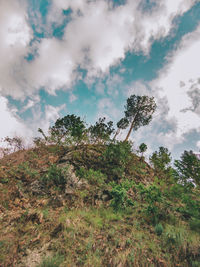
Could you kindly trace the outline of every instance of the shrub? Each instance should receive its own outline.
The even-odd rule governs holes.
[[[155,225],[155,232],[159,237],[163,232],[163,227],[161,223],[159,223]]]
[[[62,190],[64,190],[66,183],[66,179],[68,168],[62,168],[58,167],[54,164],[52,164],[49,168],[47,173],[42,177],[42,181],[45,185],[49,187],[53,185],[54,185]]]
[[[200,219],[192,218],[194,219],[191,219],[189,223],[191,231],[192,230],[200,233]]]
[[[105,181],[107,178],[105,174],[101,173],[101,171],[96,171],[92,169],[90,169],[88,170],[82,167],[77,171],[77,175],[82,178],[86,179],[91,184],[100,186],[101,185],[105,183]]]
[[[111,202],[111,206],[113,207],[115,211],[117,211],[121,210],[130,206],[133,206],[133,202],[132,199],[129,198],[127,194],[128,189],[122,184],[118,185],[115,185],[112,189],[111,191],[111,195],[113,198]]]
[[[151,185],[146,187],[144,185],[140,184],[136,186],[136,189],[140,191],[139,192],[141,197],[145,202],[145,207],[143,210],[146,214],[152,223],[155,224],[159,221],[160,217],[162,217],[162,213],[163,213],[161,208],[160,205],[163,201],[163,198],[162,193],[159,187],[155,185]]]
[[[107,147],[103,155],[103,160],[109,176],[110,176],[110,179],[118,180],[118,179],[122,178],[123,175],[127,164],[130,159],[131,155],[131,146],[129,142],[118,142],[116,143],[110,143]]]

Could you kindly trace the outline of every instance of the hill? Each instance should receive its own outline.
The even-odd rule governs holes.
[[[26,150],[21,150],[3,157],[0,162],[0,266],[34,267],[39,266],[116,266],[120,267],[127,266],[199,266],[200,258],[200,222],[199,187],[185,187],[174,179],[170,171],[155,170],[140,157],[133,153],[129,142],[115,142],[107,144],[83,144],[74,146],[50,145],[41,144],[32,149]]]

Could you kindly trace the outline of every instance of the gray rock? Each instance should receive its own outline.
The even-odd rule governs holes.
[[[33,195],[44,195],[46,194],[44,186],[41,181],[37,180],[33,181],[30,185],[29,184],[28,191],[32,192]]]

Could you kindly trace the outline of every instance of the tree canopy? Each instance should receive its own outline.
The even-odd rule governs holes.
[[[128,121],[130,126],[128,133],[125,139],[125,141],[127,141],[132,131],[133,130],[137,131],[136,130],[142,126],[148,125],[152,119],[152,114],[155,112],[156,108],[156,104],[154,98],[155,97],[142,96],[132,95],[127,99],[127,103],[125,106],[125,117]]]
[[[176,174],[178,179],[185,184],[193,182],[197,185],[200,185],[200,161],[192,151],[184,151],[184,152],[181,156],[180,160],[175,160],[175,162],[174,164],[176,168]]]

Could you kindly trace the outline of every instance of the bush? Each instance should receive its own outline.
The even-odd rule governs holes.
[[[160,205],[163,201],[163,198],[162,193],[159,187],[155,185],[151,185],[146,187],[144,185],[140,184],[136,186],[136,188],[139,192],[142,199],[143,200],[145,201],[145,207],[143,210],[153,224],[156,224],[162,216],[162,212],[163,213],[161,208]]]
[[[130,159],[131,155],[131,146],[129,142],[118,142],[116,143],[110,143],[107,147],[103,155],[103,161],[106,163],[104,163],[107,169],[108,175],[109,175],[111,180],[117,180],[123,177],[124,172],[127,164]]]
[[[159,223],[155,225],[155,232],[159,237],[163,232],[163,227],[161,223]]]
[[[190,229],[192,230],[200,233],[200,219],[192,218],[194,219],[190,220],[189,225],[190,225]]]
[[[58,167],[54,164],[52,164],[49,168],[47,173],[42,177],[42,181],[45,185],[49,187],[53,185],[61,189],[62,190],[64,190],[66,183],[66,179],[68,168],[60,168]]]
[[[123,182],[122,184],[116,185],[113,187],[111,191],[111,195],[113,198],[111,202],[111,206],[113,207],[115,211],[117,211],[121,210],[130,206],[133,206],[133,200],[128,197],[127,192],[129,189],[129,187],[124,186]]]
[[[179,213],[180,211],[185,218],[190,218],[192,217],[196,218],[200,218],[200,202],[197,200],[192,199],[192,196],[187,194],[187,196],[185,193],[182,197],[182,202],[186,205],[183,207],[179,208]]]
[[[82,167],[83,168],[81,168],[77,171],[77,175],[80,177],[85,179],[88,180],[89,183],[93,185],[97,185],[99,186],[105,183],[105,181],[107,178],[105,174],[101,173],[101,171],[96,171],[92,169],[90,169],[88,170]]]

